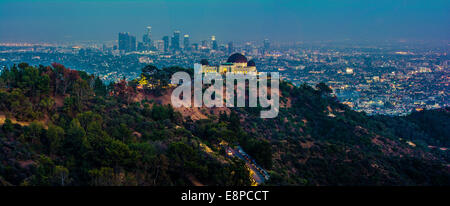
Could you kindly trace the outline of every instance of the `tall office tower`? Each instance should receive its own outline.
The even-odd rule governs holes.
[[[228,44],[228,53],[231,54],[234,52],[233,44],[234,43],[230,41]]]
[[[146,31],[144,35],[143,34],[143,39],[142,39],[144,44],[149,45],[149,46],[152,45],[151,31],[151,27],[149,25],[147,28],[146,26]]]
[[[264,46],[263,44],[264,48],[264,53],[268,52],[270,48],[270,43],[268,39],[264,39],[264,44],[263,42]]]
[[[172,39],[172,50],[176,51],[180,50],[180,31],[174,31],[174,33]]]
[[[136,37],[132,35],[131,35],[127,32],[123,32],[119,33],[119,40],[118,38],[119,50],[126,52],[135,51],[136,51]]]
[[[189,36],[190,35],[186,34],[184,36],[183,42],[184,50],[189,50],[190,48]]]
[[[220,51],[224,53],[227,53],[227,48],[225,44],[220,44],[218,48],[219,50]]]
[[[207,40],[203,40],[202,39],[201,44],[202,49],[207,49],[208,48],[208,44]]]
[[[198,43],[194,43],[193,45],[192,43],[192,47],[194,51],[198,51],[199,47],[199,44]]]
[[[211,35],[212,49],[214,50],[218,50],[218,45],[216,39],[217,38],[213,35],[212,37]]]
[[[253,47],[251,43],[252,42],[246,42],[245,47],[244,46],[245,50],[246,53],[251,53],[253,49]]]
[[[155,42],[155,46],[158,51],[164,51],[164,41],[162,40],[156,40]]]
[[[168,52],[169,50],[169,36],[165,36],[163,37],[164,47],[164,52]]]
[[[144,42],[138,42],[137,47],[137,51],[143,51],[147,50],[147,48],[144,44]]]
[[[130,51],[136,51],[136,37],[132,35],[129,35],[130,40],[130,44],[129,49],[130,47]]]
[[[118,36],[118,46],[120,51],[125,51],[125,52],[129,50],[129,46],[130,44],[129,39],[130,41],[129,36],[129,34],[128,33],[120,32]]]

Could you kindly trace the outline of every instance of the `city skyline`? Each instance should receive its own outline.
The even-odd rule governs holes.
[[[198,42],[209,38],[214,35],[223,42],[234,41],[247,41],[251,40],[262,41],[267,38],[276,41],[352,40],[447,40],[450,35],[450,31],[447,26],[450,18],[448,10],[450,2],[446,1],[436,0],[428,2],[419,0],[413,1],[395,1],[359,2],[350,0],[337,2],[324,0],[315,2],[307,1],[253,1],[240,2],[236,1],[202,1],[198,0],[186,2],[178,1],[115,1],[111,2],[103,1],[64,1],[60,2],[48,1],[30,1],[26,0],[14,1],[5,0],[0,3],[0,42],[65,42],[88,41],[111,41],[116,39],[117,32],[129,32],[134,35],[140,40],[145,31],[146,26],[151,26],[153,39],[159,40],[176,30],[182,31],[182,35],[189,34],[191,42]]]

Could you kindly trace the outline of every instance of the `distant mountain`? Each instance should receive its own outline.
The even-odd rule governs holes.
[[[414,113],[405,117],[371,116],[353,111],[330,95],[330,90],[324,83],[313,87],[307,85],[295,86],[287,82],[280,82],[281,107],[278,118],[262,120],[259,116],[261,108],[174,108],[170,106],[170,94],[172,89],[168,85],[170,75],[177,71],[186,71],[192,74],[192,70],[176,67],[160,69],[152,66],[145,67],[140,79],[104,85],[100,79],[87,73],[68,69],[59,64],[35,67],[23,63],[5,70],[0,76],[0,185],[251,185],[254,179],[244,160],[228,155],[227,149],[239,145],[255,162],[268,172],[270,179],[262,184],[271,185],[450,185],[449,155],[448,146],[449,117],[448,108]]]

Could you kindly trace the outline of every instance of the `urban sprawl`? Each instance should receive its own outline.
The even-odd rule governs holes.
[[[300,42],[277,42],[266,39],[251,41],[220,41],[214,36],[198,42],[191,41],[190,36],[175,30],[172,35],[154,39],[150,27],[146,27],[141,41],[137,41],[135,36],[125,32],[119,33],[116,41],[105,42],[55,43],[0,43],[0,70],[25,61],[32,65],[49,65],[54,62],[60,63],[72,69],[82,70],[97,75],[106,82],[113,82],[123,78],[130,80],[139,77],[142,68],[149,63],[161,68],[172,66],[191,68],[203,59],[207,59],[210,65],[219,65],[235,52],[239,52],[254,62],[260,72],[278,71],[281,78],[297,85],[306,84],[314,85],[323,82],[330,86],[339,100],[355,110],[373,114],[404,115],[416,110],[439,108],[449,106],[449,59],[447,55],[449,48],[448,42],[436,42],[432,44],[419,41],[412,41],[354,42],[350,40],[340,41]]]

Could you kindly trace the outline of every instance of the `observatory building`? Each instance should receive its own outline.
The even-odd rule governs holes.
[[[197,68],[201,68],[202,73],[219,73],[224,74],[228,72],[234,73],[237,74],[242,74],[253,73],[257,74],[256,66],[254,61],[252,60],[248,61],[246,57],[243,55],[239,53],[234,53],[228,58],[226,63],[223,63],[218,66],[210,66],[207,60],[205,59],[201,60],[200,64],[195,64],[194,67]]]

